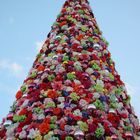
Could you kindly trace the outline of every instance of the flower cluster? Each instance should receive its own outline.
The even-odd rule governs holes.
[[[12,106],[8,115],[4,118],[0,127],[0,139],[5,140],[17,140],[21,139],[36,140],[94,140],[92,139],[101,140],[113,140],[136,139],[139,131],[139,122],[130,103],[130,98],[127,94],[124,83],[121,81],[120,77],[116,71],[113,60],[111,59],[111,55],[107,48],[108,42],[103,38],[87,0],[67,0],[64,5],[61,12],[58,16],[56,21],[53,25],[47,39],[43,45],[31,69],[27,78],[19,90],[16,94],[16,99]]]

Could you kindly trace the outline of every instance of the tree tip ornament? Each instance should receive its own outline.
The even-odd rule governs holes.
[[[128,95],[124,84],[115,68],[115,64],[111,57],[111,54],[107,48],[109,44],[103,36],[96,21],[92,11],[87,0],[66,0],[61,11],[52,27],[50,32],[35,60],[33,66],[23,84],[16,94],[16,98],[7,116],[2,121],[0,125],[0,140],[140,140],[140,130],[139,121],[130,102],[130,96]]]

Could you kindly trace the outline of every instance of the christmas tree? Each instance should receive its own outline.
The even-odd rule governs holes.
[[[139,122],[133,108],[130,103],[130,96],[128,95],[124,84],[115,68],[115,65],[107,48],[108,47],[108,43],[103,36],[97,24],[93,13],[87,0],[67,0],[64,5],[54,24],[53,24],[50,32],[40,51],[37,56],[29,73],[19,90],[16,94],[16,98],[7,116],[5,117],[0,125],[0,139],[3,140],[138,140],[139,132]]]

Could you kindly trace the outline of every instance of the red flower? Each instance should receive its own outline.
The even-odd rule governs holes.
[[[50,118],[48,117],[46,118],[45,118],[43,122],[46,123],[50,123]]]
[[[47,123],[43,122],[39,127],[39,130],[41,134],[47,134],[48,133],[50,129],[50,125]]]
[[[98,55],[92,54],[92,59],[95,60],[99,60],[99,57],[97,56]]]
[[[36,69],[39,71],[44,71],[45,69],[46,68],[42,65],[41,65]]]
[[[58,74],[55,79],[57,81],[63,81],[63,76],[59,74]]]
[[[64,21],[59,24],[61,27],[67,24],[67,21]]]
[[[92,93],[88,93],[87,96],[88,98],[92,99],[93,95]]]
[[[29,99],[35,101],[40,99],[40,90],[38,89],[34,90],[33,90],[28,94],[28,98],[31,98]]]
[[[88,87],[89,89],[91,85],[91,81],[89,75],[87,73],[77,72],[76,74],[77,78],[81,81],[82,85],[87,89]]]
[[[106,134],[109,135],[111,134],[110,127],[108,123],[104,122],[104,124],[103,124]]]
[[[52,88],[56,90],[62,90],[63,87],[62,82],[63,81],[54,81],[52,84]]]
[[[119,116],[116,115],[112,113],[109,113],[107,116],[108,120],[112,123],[113,127],[117,128],[120,122],[120,120]]]
[[[48,98],[56,99],[54,98],[58,97],[58,93],[57,92],[53,90],[49,90],[47,93]]]
[[[65,127],[66,123],[60,123],[60,128],[61,130],[65,130]]]
[[[93,52],[94,49],[91,47],[90,46],[87,50],[87,51],[92,52]]]
[[[79,44],[76,44],[76,43],[72,45],[72,49],[75,51],[80,52],[82,51],[82,47],[79,46]]]
[[[39,85],[39,86],[41,90],[47,90],[47,83],[44,83],[44,82]]]
[[[21,98],[23,94],[21,93],[23,92],[19,91],[16,93],[16,98],[17,100]]]
[[[22,127],[18,127],[16,130],[16,132],[20,133],[22,131]]]
[[[22,121],[19,125],[20,128],[21,126],[21,128],[26,125],[30,124],[32,119],[32,112],[30,111],[28,111],[26,115],[26,118],[23,123]]]
[[[0,138],[4,138],[6,131],[6,129],[2,129],[1,131],[0,129]]]
[[[19,115],[26,115],[28,112],[26,108],[24,108],[20,111]]]
[[[93,133],[93,131],[94,133],[97,128],[99,126],[93,123],[91,124],[89,124],[89,131]]]
[[[53,112],[55,115],[59,115],[61,113],[61,109],[59,108],[55,108],[54,107]]]
[[[81,35],[77,36],[77,40],[81,41],[82,38],[83,40],[84,35],[83,34],[79,34]]]
[[[74,120],[78,121],[82,119],[82,117],[78,116],[73,116]]]

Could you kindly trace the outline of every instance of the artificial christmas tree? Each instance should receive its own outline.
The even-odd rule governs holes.
[[[64,5],[61,12],[58,16],[56,21],[53,25],[47,39],[43,45],[26,79],[16,95],[16,99],[11,108],[10,112],[3,120],[0,126],[0,139],[5,140],[129,140],[137,140],[139,133],[139,124],[138,119],[130,103],[130,97],[127,93],[125,86],[115,68],[113,60],[111,59],[111,55],[107,48],[108,44],[106,40],[102,37],[102,33],[99,29],[91,9],[87,0],[67,0]]]

